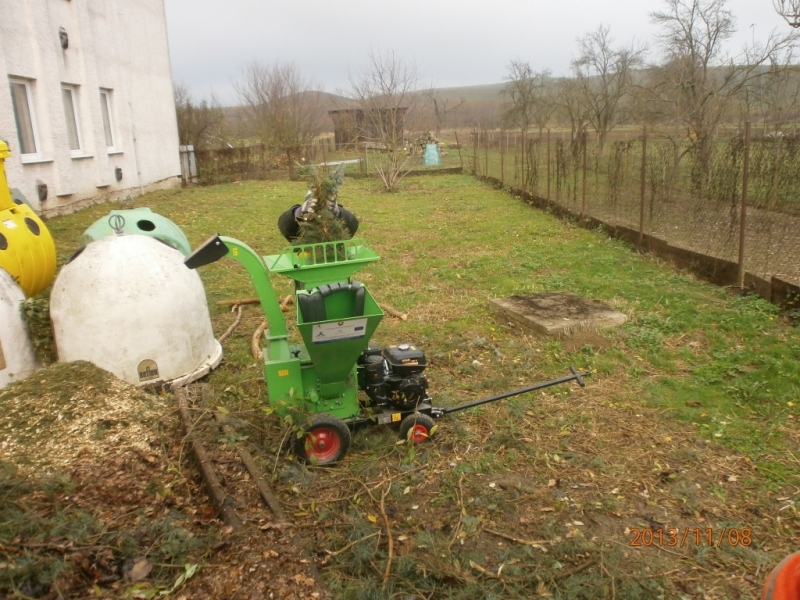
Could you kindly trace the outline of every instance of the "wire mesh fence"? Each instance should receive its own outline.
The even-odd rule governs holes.
[[[718,140],[706,146],[648,135],[646,130],[626,134],[627,139],[608,141],[601,147],[597,136],[585,134],[568,140],[544,130],[525,137],[513,132],[475,130],[472,134],[471,154],[467,163],[474,174],[515,190],[540,203],[617,229],[631,242],[651,250],[658,249],[686,267],[694,260],[702,273],[718,283],[747,286],[772,299],[770,287],[800,286],[800,139],[793,137],[752,137],[743,133]]]
[[[333,135],[316,139],[313,143],[293,148],[289,153],[262,145],[197,150],[193,150],[196,160],[199,184],[210,185],[243,180],[285,179],[293,176],[301,166],[310,164],[345,165],[347,176],[376,174],[377,167],[385,161],[387,150],[379,144],[355,144],[337,149]],[[417,171],[463,168],[464,158],[459,144],[437,144],[438,164],[424,165],[424,146],[410,142],[399,150],[399,160],[402,168]]]

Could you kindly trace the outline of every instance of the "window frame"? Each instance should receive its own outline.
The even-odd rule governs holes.
[[[101,118],[103,122],[104,134],[104,141],[106,145],[106,149],[109,154],[119,152],[117,141],[113,111],[113,89],[100,87],[99,91],[101,107]],[[107,144],[109,136],[111,139],[111,145]]]
[[[67,127],[67,132],[70,155],[74,158],[78,158],[87,156],[85,149],[81,128],[80,114],[78,92],[79,86],[66,83],[61,83],[62,97],[62,104],[64,108],[65,123]],[[68,109],[65,99],[65,92],[69,92],[71,103],[71,115],[73,123],[78,148],[72,148],[72,141],[70,138],[70,127]]]
[[[14,113],[15,125],[17,129],[17,139],[19,146],[19,154],[21,162],[39,162],[42,158],[42,148],[37,119],[34,100],[34,85],[35,80],[19,77],[8,77],[9,89],[12,101],[12,112]],[[20,85],[24,87],[32,140],[35,148],[34,152],[24,152],[19,125],[20,118],[14,92],[11,87],[13,85]]]

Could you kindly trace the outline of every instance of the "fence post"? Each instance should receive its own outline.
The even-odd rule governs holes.
[[[582,167],[582,200],[581,217],[585,217],[586,209],[587,183],[587,158],[588,136],[588,132],[584,130],[582,137],[583,146]]]
[[[750,140],[750,121],[745,122],[744,143],[743,172],[741,205],[740,228],[739,253],[739,280],[740,288],[744,290],[745,268],[745,244],[746,222],[746,210],[748,189],[749,177],[749,162]]]
[[[640,203],[639,226],[639,241],[638,241],[640,248],[643,244],[644,219],[645,209],[646,177],[646,164],[647,142],[647,127],[644,125],[642,135],[642,154],[640,186]]]
[[[460,164],[463,173],[464,164],[463,157],[461,151],[461,146],[458,137],[457,131],[454,131],[457,149],[459,154]]]
[[[473,131],[473,175],[477,177],[478,176],[477,167],[477,149],[479,142],[479,137],[477,129]]]
[[[504,161],[505,149],[504,144],[506,136],[505,131],[501,129],[500,136],[500,177],[501,185],[505,186]]]
[[[547,134],[547,158],[546,162],[547,176],[546,175],[547,183],[547,200],[550,201],[551,191],[551,172],[550,174],[551,166],[551,131],[548,127]]]
[[[489,174],[490,176],[488,162],[489,140],[489,134],[488,129],[484,132],[485,138],[484,142],[485,156],[485,174],[488,178]]]

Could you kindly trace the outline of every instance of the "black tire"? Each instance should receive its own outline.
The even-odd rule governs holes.
[[[313,417],[311,424],[306,427],[306,435],[297,439],[294,446],[295,455],[305,462],[320,465],[332,464],[342,459],[348,452],[351,442],[351,433],[346,423],[340,419],[321,412]]]
[[[410,440],[416,443],[422,443],[430,440],[434,434],[436,428],[433,418],[428,415],[423,413],[416,412],[409,415],[402,420],[399,431],[401,439]]]

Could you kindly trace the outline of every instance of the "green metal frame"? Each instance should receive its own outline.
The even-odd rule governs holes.
[[[219,236],[227,249],[226,255],[244,266],[252,280],[260,303],[268,322],[264,335],[264,371],[270,403],[277,406],[279,413],[294,408],[314,413],[324,412],[346,420],[359,416],[357,372],[357,361],[383,317],[383,312],[365,287],[363,315],[356,315],[353,294],[345,292],[334,293],[324,298],[327,319],[306,323],[296,297],[297,326],[305,344],[289,344],[286,320],[268,273],[280,274],[295,280],[304,288],[296,291],[296,296],[313,294],[321,285],[347,282],[354,273],[380,257],[360,239],[287,247],[279,254],[262,258],[246,244],[233,238]]]

